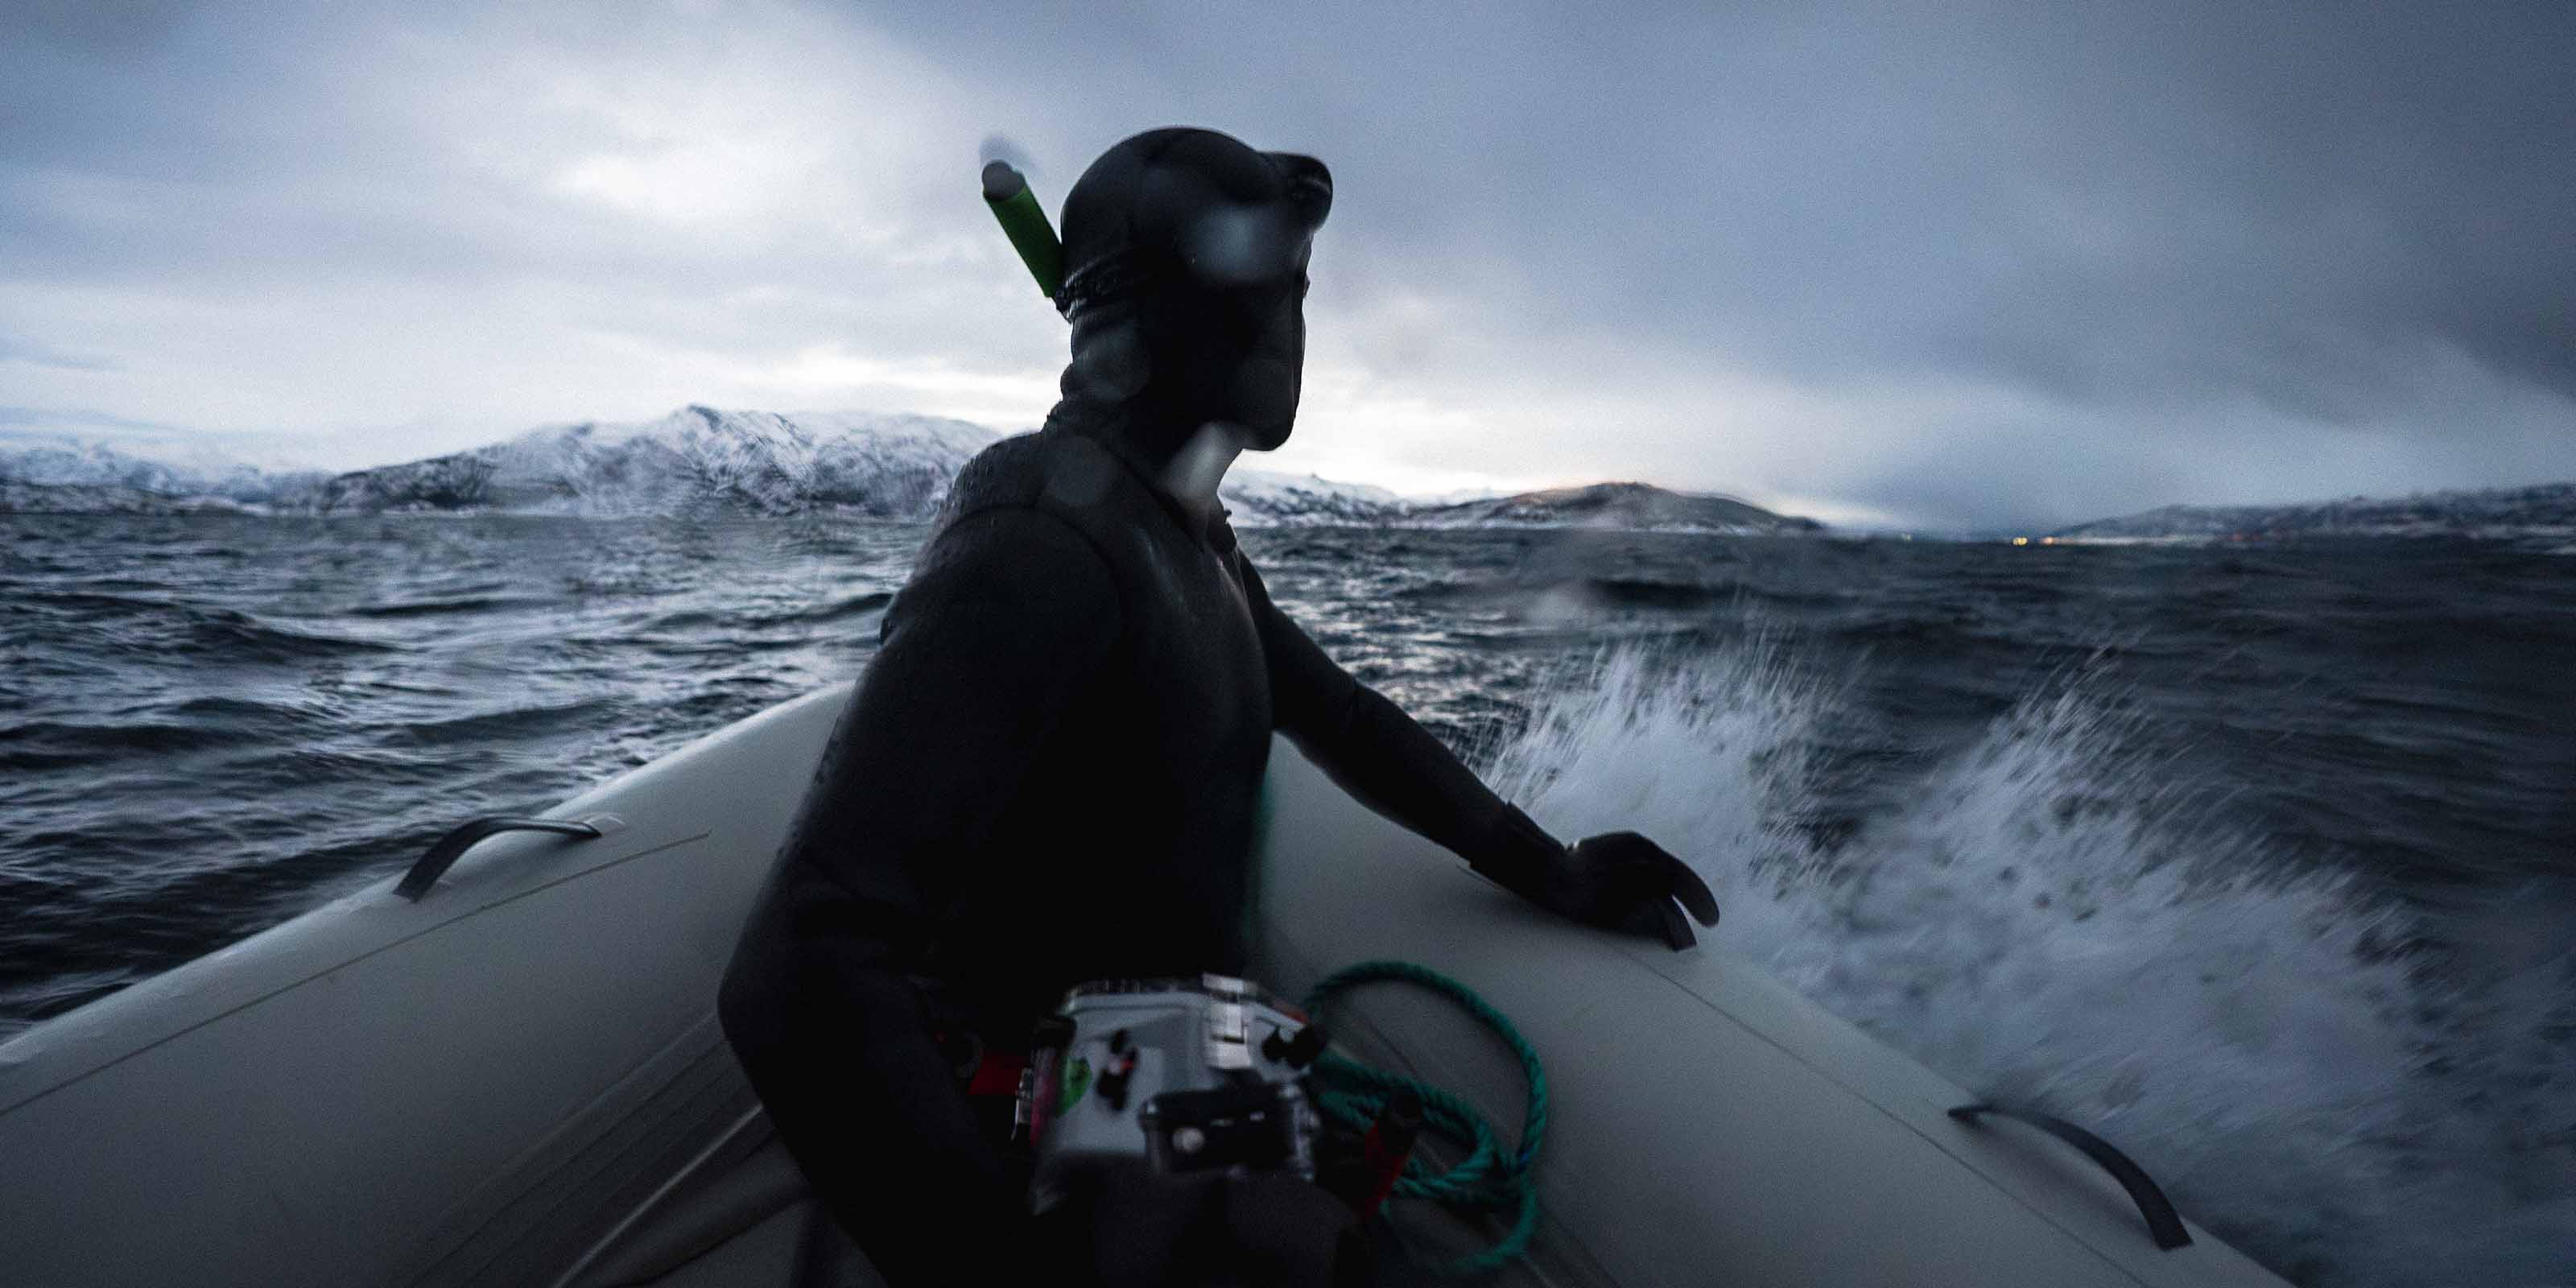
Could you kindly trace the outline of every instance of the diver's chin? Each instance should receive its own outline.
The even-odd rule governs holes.
[[[1249,450],[1273,451],[1287,441],[1299,408],[1301,388],[1299,364],[1294,356],[1262,355],[1242,364],[1226,394],[1232,419],[1245,430],[1244,441]]]
[[[1260,421],[1239,417],[1208,421],[1206,428],[1221,430],[1225,438],[1239,450],[1266,452],[1275,450],[1287,442],[1293,428],[1294,416],[1293,412],[1275,421]]]

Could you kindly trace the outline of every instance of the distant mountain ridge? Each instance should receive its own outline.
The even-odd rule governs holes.
[[[1821,532],[1825,526],[1812,519],[1784,516],[1733,498],[1718,495],[1677,493],[1638,482],[1615,482],[1418,507],[1407,516],[1402,526],[1437,528],[1497,528],[1526,527],[1736,533]]]
[[[0,512],[178,513],[219,509],[271,514],[494,513],[593,517],[842,514],[889,521],[924,521],[934,516],[961,466],[1003,435],[971,422],[918,415],[728,411],[692,405],[650,422],[549,426],[467,451],[346,473],[271,472],[215,460],[179,467],[103,446],[48,440],[29,445],[0,439]],[[1236,526],[1577,527],[1755,533],[1809,532],[1822,526],[1723,497],[1675,493],[1638,483],[1616,483],[1449,503],[1416,501],[1373,486],[1237,468],[1220,493]]]
[[[2465,537],[2470,539],[2576,542],[2576,481],[2517,488],[2438,492],[2401,498],[2352,498],[2314,503],[2271,506],[2168,506],[2132,515],[2090,522],[2059,530],[2054,536],[2069,541],[2160,541],[2193,542],[2303,539]]]
[[[313,486],[331,476],[323,471],[263,469],[203,451],[176,453],[176,459],[48,435],[0,437],[0,512],[35,510],[116,513],[179,513],[209,510],[241,510],[266,506],[280,494]]]
[[[934,417],[848,413],[727,412],[693,405],[651,422],[539,428],[504,442],[424,460],[337,475],[304,494],[280,498],[284,508],[310,513],[475,511],[608,518],[685,514],[788,515],[832,511],[879,519],[918,519],[934,511],[959,468],[998,435],[971,423]]]

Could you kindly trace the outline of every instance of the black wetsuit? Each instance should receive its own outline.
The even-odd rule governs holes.
[[[724,982],[723,1025],[787,1145],[834,1214],[893,1283],[985,1282],[1018,1255],[1022,1177],[977,1122],[933,1033],[963,1025],[1007,1043],[1084,979],[1244,971],[1249,848],[1272,732],[1284,733],[1362,800],[1489,870],[1532,869],[1562,848],[1386,699],[1356,682],[1275,606],[1221,518],[1200,531],[1153,485],[1132,448],[1134,426],[1067,400],[1042,431],[992,446],[963,471],[911,579],[883,618],[883,643],[835,731],[794,831]]]

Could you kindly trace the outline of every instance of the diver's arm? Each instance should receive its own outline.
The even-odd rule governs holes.
[[[1716,924],[1718,909],[1703,881],[1680,861],[1633,832],[1610,833],[1568,847],[1486,785],[1430,733],[1382,695],[1356,681],[1272,603],[1248,560],[1238,560],[1268,658],[1276,723],[1326,774],[1364,805],[1459,855],[1475,870],[1544,907],[1589,924],[1659,937],[1678,950],[1696,942],[1683,912],[1705,925]]]
[[[1354,679],[1269,600],[1265,587],[1246,561],[1243,575],[1267,656],[1276,726],[1345,791],[1375,811],[1456,853],[1481,871],[1508,872],[1533,866],[1565,847],[1517,807],[1499,797],[1436,738],[1385,697]]]
[[[1010,1166],[980,1130],[933,1035],[934,1017],[911,973],[967,888],[1001,879],[983,842],[1066,707],[1111,646],[1119,626],[1115,585],[1087,542],[1058,519],[1028,509],[1002,509],[971,516],[944,530],[886,617],[885,638],[827,745],[778,865],[738,947],[719,1002],[725,1030],[780,1134],[820,1197],[891,1284],[993,1282],[1024,1237],[1024,1196]]]

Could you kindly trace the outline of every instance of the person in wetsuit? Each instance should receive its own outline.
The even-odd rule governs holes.
[[[1057,302],[1072,324],[1072,360],[1043,429],[992,445],[962,470],[905,586],[882,618],[882,644],[842,716],[721,988],[722,1025],[781,1136],[822,1200],[891,1284],[984,1282],[1032,1263],[1022,1174],[962,1091],[956,1037],[1015,1046],[1075,983],[1101,978],[1242,975],[1255,810],[1275,730],[1369,806],[1460,855],[1477,871],[1565,916],[1690,945],[1689,914],[1714,925],[1716,904],[1688,868],[1633,832],[1566,846],[1496,794],[1393,703],[1349,676],[1273,603],[1216,504],[1217,483],[1236,454],[1285,442],[1299,401],[1307,256],[1332,199],[1330,172],[1313,157],[1257,151],[1224,134],[1176,127],[1123,140],[1084,172],[1062,210],[1067,276]]]

